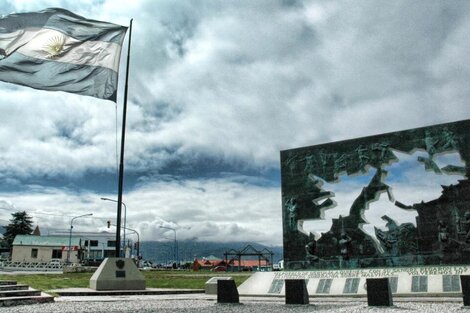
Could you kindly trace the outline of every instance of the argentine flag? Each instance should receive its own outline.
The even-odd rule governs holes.
[[[13,14],[0,18],[0,80],[7,82],[44,90],[62,91],[116,101],[119,63],[122,44],[127,28],[122,26],[100,21],[86,19],[63,9],[51,8],[38,12]]]

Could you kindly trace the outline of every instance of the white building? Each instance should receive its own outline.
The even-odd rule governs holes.
[[[84,261],[88,260],[91,262],[96,261],[100,261],[107,257],[115,257],[116,241],[115,233],[103,232],[73,232],[72,238],[78,238],[80,242],[80,250],[79,259]],[[48,236],[63,236],[69,232],[54,232]]]

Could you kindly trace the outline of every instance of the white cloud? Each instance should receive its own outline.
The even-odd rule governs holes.
[[[163,226],[175,228],[179,239],[195,239],[202,241],[253,241],[281,245],[282,233],[280,193],[278,188],[255,186],[239,182],[234,182],[229,179],[209,180],[194,179],[185,181],[171,180],[152,182],[126,194],[123,200],[127,208],[126,213],[123,206],[122,218],[127,217],[126,227],[139,231],[142,240],[161,240],[168,236],[168,231],[159,227]],[[115,198],[115,195],[101,195],[90,192],[77,194],[70,190],[54,188],[44,189],[39,187],[20,193],[0,193],[1,202],[13,204],[0,212],[0,218],[7,219],[10,214],[18,210],[25,210],[34,217],[34,222],[42,228],[68,229],[72,217],[93,212],[93,217],[82,218],[74,229],[85,231],[106,231],[106,221],[110,220],[114,224],[116,220],[116,203],[100,200],[101,197]]]
[[[97,100],[90,100],[94,105],[87,104],[86,100],[77,96],[60,93],[48,93],[40,91],[32,91],[23,88],[6,91],[1,89],[2,103],[0,110],[0,147],[1,157],[0,170],[4,173],[9,173],[12,177],[19,176],[44,175],[61,175],[70,176],[79,175],[90,169],[110,168],[115,162],[115,108],[113,104],[107,102],[98,104]]]

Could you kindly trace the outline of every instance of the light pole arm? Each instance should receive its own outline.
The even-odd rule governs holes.
[[[101,200],[114,202],[119,204],[122,204],[124,207],[124,220],[123,224],[124,224],[122,228],[124,229],[123,234],[123,247],[125,247],[126,235],[126,231],[125,233],[126,228],[127,216],[127,207],[125,203],[121,200],[122,201],[111,199],[112,198],[101,197]],[[120,234],[117,233],[120,232],[121,225],[120,224],[119,227],[115,225],[117,227],[116,236],[116,246],[121,245],[120,238]],[[120,251],[120,247],[116,247],[116,249],[119,249],[116,254],[118,254],[115,256],[120,256]],[[120,210],[118,209],[119,214],[118,214],[120,218]]]
[[[78,216],[73,217],[71,220],[70,225],[69,240],[69,244],[67,252],[67,264],[71,263],[70,262],[70,255],[71,245],[72,235],[73,225],[73,221],[78,218],[87,216],[91,216],[94,214],[92,213],[88,213],[90,214],[85,214]]]
[[[140,250],[140,236],[138,232],[137,231],[137,230],[126,227],[123,227],[123,229],[132,231],[137,235],[138,241],[137,252],[137,256],[139,256]],[[116,225],[114,224],[108,224],[111,225],[116,227]]]

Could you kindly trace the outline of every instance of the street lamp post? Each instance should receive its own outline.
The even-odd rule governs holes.
[[[176,233],[176,229],[171,227],[161,226],[161,225],[158,227],[171,230],[174,232],[174,255],[176,263],[177,264],[179,263],[178,259],[179,259],[178,253],[177,240]]]
[[[73,227],[73,221],[78,218],[87,216],[91,216],[94,214],[92,213],[88,213],[90,214],[79,215],[81,216],[76,216],[71,219],[70,227],[69,238],[69,244],[67,252],[67,264],[71,263],[70,262],[70,257],[71,243]]]
[[[140,254],[140,238],[139,234],[136,230],[129,228],[123,228],[131,231],[132,231],[136,234],[138,239],[137,240],[137,258],[139,258]]]
[[[123,240],[122,242],[124,243],[123,247],[125,247],[126,243],[126,232],[127,208],[125,203],[121,201],[122,205],[124,206],[124,210],[123,233]],[[113,199],[102,197],[101,196],[101,200],[114,202],[117,203],[118,203],[118,201]],[[119,253],[115,256],[119,256],[120,255],[120,251]],[[120,247],[116,247],[119,249],[120,249]]]

